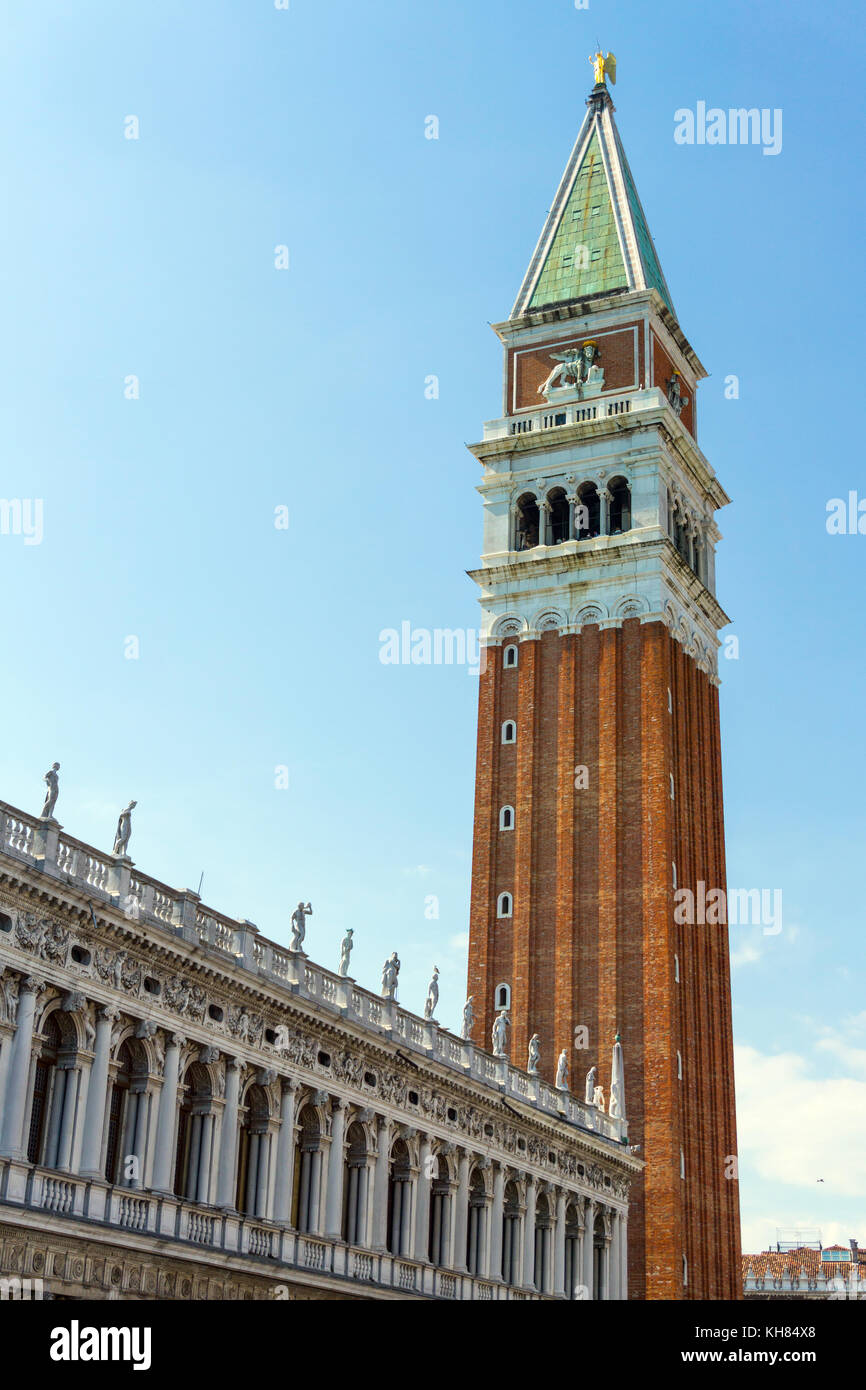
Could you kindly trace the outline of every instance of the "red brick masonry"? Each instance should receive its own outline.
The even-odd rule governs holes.
[[[490,1041],[496,985],[507,982],[512,990],[511,1056],[523,1066],[531,1033],[540,1034],[543,1074],[552,1081],[559,1050],[570,1048],[572,1090],[582,1096],[586,1070],[594,1063],[608,1097],[611,1047],[618,1028],[624,1045],[630,1142],[640,1144],[647,1171],[633,1192],[630,1220],[630,1298],[737,1298],[741,1296],[738,1189],[734,1164],[736,1150],[728,937],[727,927],[674,925],[673,864],[679,887],[726,887],[718,703],[717,690],[661,623],[633,619],[609,630],[587,625],[577,636],[550,632],[520,645],[517,669],[503,669],[501,647],[491,652],[480,688],[468,991],[476,996],[476,1041]],[[513,893],[513,919],[496,920],[496,902],[500,892]],[[499,809],[506,804],[516,808],[516,829],[499,831]],[[517,722],[517,744],[501,744],[501,724],[510,717]],[[589,1050],[574,1050],[575,1028],[589,1028]],[[587,788],[575,787],[575,768],[587,768]]]

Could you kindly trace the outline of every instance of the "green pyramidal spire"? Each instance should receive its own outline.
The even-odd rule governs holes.
[[[612,101],[603,81],[595,86],[588,100],[587,114],[511,316],[516,318],[535,309],[618,290],[656,289],[673,314],[673,305],[614,119]]]

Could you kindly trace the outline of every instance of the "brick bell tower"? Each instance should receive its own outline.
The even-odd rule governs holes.
[[[717,666],[718,630],[729,621],[715,598],[716,510],[730,501],[697,444],[695,391],[705,371],[679,325],[622,145],[603,69],[510,319],[493,327],[504,345],[504,413],[470,449],[481,464],[484,534],[481,568],[471,572],[480,589],[488,659],[480,683],[468,989],[476,1011],[475,1039],[488,1045],[497,1007],[510,1011],[510,1056],[523,1065],[532,1033],[541,1040],[542,1075],[552,1082],[559,1050],[569,1048],[572,1090],[582,1097],[585,1071],[594,1063],[607,1098],[613,1036],[622,1033],[630,1139],[647,1165],[630,1213],[630,1298],[737,1299],[740,1255],[728,928],[675,924],[674,890],[726,885]]]

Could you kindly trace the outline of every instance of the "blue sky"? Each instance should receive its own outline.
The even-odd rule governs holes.
[[[37,812],[48,763],[62,761],[61,822],[77,837],[109,848],[118,809],[137,797],[132,853],[140,868],[178,887],[203,885],[205,901],[286,941],[292,902],[311,897],[310,954],[333,965],[346,924],[356,927],[356,975],[373,986],[387,952],[401,950],[401,998],[420,1009],[433,963],[442,967],[442,1022],[456,1024],[464,995],[477,682],[461,668],[382,666],[378,635],[387,626],[470,628],[478,622],[471,569],[481,548],[475,462],[463,448],[500,409],[500,350],[487,323],[507,317],[583,115],[595,38],[618,53],[617,118],[682,326],[711,374],[700,390],[700,443],[735,502],[719,517],[718,591],[740,651],[721,667],[729,882],[783,889],[784,931],[774,938],[737,928],[732,939],[746,1246],[766,1243],[778,1225],[819,1225],[829,1237],[866,1236],[866,1035],[861,875],[864,837],[861,602],[866,536],[828,536],[826,501],[866,487],[856,409],[861,389],[863,190],[860,169],[860,7],[785,0],[693,6],[595,0],[582,12],[570,1],[290,1],[148,3],[5,4],[0,164],[6,184],[0,240],[2,496],[44,499],[43,544],[0,536],[5,741],[1,798]],[[783,150],[676,145],[673,112],[699,103],[783,110]],[[290,270],[275,270],[274,246],[289,247]],[[125,399],[124,378],[136,375],[141,399]],[[726,401],[723,380],[734,373],[741,396]],[[423,138],[428,115],[439,117],[439,140]],[[139,140],[123,138],[128,115],[140,120]],[[276,766],[289,767],[289,790],[275,789]],[[288,530],[273,527],[278,505],[289,507]],[[424,397],[429,374],[440,378],[439,399]],[[137,661],[123,656],[128,636],[141,644]]]

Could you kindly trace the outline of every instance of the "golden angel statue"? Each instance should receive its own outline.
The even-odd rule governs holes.
[[[606,57],[599,51],[590,57],[589,61],[593,64],[596,85],[605,83],[607,77],[610,81],[614,86],[616,82],[616,58],[612,52],[608,52]]]

